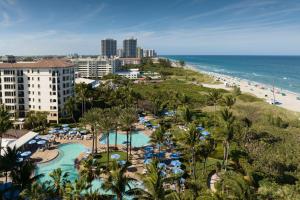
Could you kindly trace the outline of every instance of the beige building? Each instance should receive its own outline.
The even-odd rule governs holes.
[[[59,116],[64,115],[63,108],[64,110],[64,104],[69,97],[74,95],[74,64],[66,60],[51,59],[53,60],[42,60],[35,62],[18,62],[14,61],[0,62],[0,103],[4,105],[15,118],[21,118],[26,117],[26,113],[29,111],[45,111],[49,113],[48,118],[49,122],[58,122]]]

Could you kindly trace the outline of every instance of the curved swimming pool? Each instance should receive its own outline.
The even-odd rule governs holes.
[[[150,139],[147,135],[140,131],[136,131],[132,132],[132,146],[135,147],[141,147],[145,145],[149,144]],[[117,136],[117,144],[121,145],[122,144],[126,144],[126,134],[122,133],[118,133]],[[112,146],[115,142],[115,137],[116,133],[115,132],[111,132],[109,136],[110,143]],[[103,136],[100,140],[100,144],[106,144],[106,136]]]

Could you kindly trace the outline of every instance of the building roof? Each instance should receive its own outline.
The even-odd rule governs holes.
[[[34,138],[38,135],[39,135],[38,133],[34,132],[28,132],[28,133],[24,135],[18,139],[8,144],[9,147],[13,148],[15,145],[16,149],[17,149],[21,147],[28,142]]]
[[[59,68],[70,67],[74,66],[74,64],[67,60],[63,59],[43,59],[45,60],[41,60],[34,62],[25,62],[7,63],[0,63],[0,68]]]
[[[84,78],[76,78],[75,81],[76,84],[84,83],[87,84],[94,84],[92,83],[96,82],[96,80]]]

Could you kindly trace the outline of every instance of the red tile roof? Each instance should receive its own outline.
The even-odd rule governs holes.
[[[63,59],[43,59],[45,60],[41,60],[34,62],[26,62],[8,63],[0,63],[0,68],[59,68],[70,67],[74,66],[74,64],[67,60]]]

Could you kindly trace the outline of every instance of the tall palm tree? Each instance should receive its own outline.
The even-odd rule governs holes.
[[[188,123],[192,122],[193,118],[193,114],[190,110],[188,106],[185,106],[180,112],[180,116],[183,121],[185,124],[186,125],[188,125]]]
[[[1,156],[2,146],[2,139],[3,135],[6,131],[12,127],[12,122],[10,120],[10,115],[7,110],[6,110],[4,105],[0,105],[0,154]]]
[[[73,198],[75,200],[81,200],[82,198],[82,193],[83,191],[87,191],[91,186],[89,183],[88,185],[85,179],[78,178],[80,179],[76,179],[73,187],[73,194],[72,192]]]
[[[48,200],[52,199],[51,193],[52,193],[51,189],[46,182],[41,183],[37,182],[34,182],[34,183],[30,185],[31,186],[26,188],[20,193],[20,197],[24,198],[22,199],[39,200]]]
[[[145,175],[140,175],[143,182],[144,187],[146,187],[144,189],[140,188],[131,189],[131,190],[127,192],[132,195],[134,195],[134,199],[143,200],[162,200],[169,199],[174,192],[170,190],[166,190],[163,185],[168,182],[170,181],[170,179],[163,176],[162,171],[157,166],[158,162],[156,160],[149,165],[147,165],[147,174]]]
[[[105,180],[103,185],[102,186],[103,189],[107,191],[111,191],[112,193],[116,195],[118,200],[122,200],[124,195],[129,193],[125,192],[132,187],[129,185],[137,180],[134,179],[129,177],[125,174],[129,165],[128,163],[123,166],[118,165],[116,161],[114,161],[111,169],[108,173],[108,175]]]
[[[91,190],[92,181],[100,174],[100,169],[98,164],[97,161],[94,160],[93,157],[89,157],[89,158],[83,161],[82,162],[80,170],[79,169],[80,175],[80,181],[84,181],[83,180],[87,183]]]
[[[115,131],[115,149],[117,149],[117,141],[118,133],[118,129],[120,125],[120,120],[121,108],[119,107],[115,107],[111,108],[111,113],[110,111],[111,116],[112,124],[113,122],[113,127]]]
[[[93,108],[84,114],[84,116],[79,120],[84,124],[90,126],[90,129],[93,136],[92,147],[92,154],[97,153],[97,146],[98,140],[97,142],[98,136],[97,138],[98,134],[99,124],[99,119],[101,118],[102,110],[103,109]]]
[[[61,169],[62,168],[58,168],[58,169],[53,170],[49,175],[53,182],[52,185],[54,192],[57,196],[62,196],[64,189],[66,185],[69,181],[67,179],[69,175],[69,173],[67,172],[63,173]]]
[[[153,144],[158,144],[159,146],[159,153],[161,149],[161,146],[163,143],[165,139],[165,129],[161,126],[153,132],[150,137],[150,142]]]
[[[64,105],[64,109],[69,116],[71,116],[71,117],[74,122],[75,124],[76,122],[76,121],[74,117],[74,112],[76,112],[78,108],[77,107],[76,101],[74,97],[69,97],[65,103]]]
[[[218,91],[220,90],[214,89],[212,89],[208,94],[208,101],[211,105],[212,103],[214,107],[214,130],[216,127],[216,107],[219,102],[222,98],[222,94]]]
[[[127,147],[127,156],[126,158],[128,162],[129,158],[129,142],[130,144],[130,156],[131,154],[131,145],[132,147],[131,141],[132,143],[131,132],[133,127],[133,123],[135,122],[137,118],[135,109],[131,108],[126,108],[124,109],[123,109],[120,116],[120,120],[122,128],[122,129],[126,131]],[[130,143],[129,140],[129,133],[130,135]]]
[[[201,143],[198,149],[199,151],[199,155],[200,155],[204,158],[203,167],[203,174],[207,173],[206,172],[206,166],[207,160],[209,156],[215,149],[215,140],[212,138],[207,138],[206,140]]]
[[[81,84],[77,84],[75,88],[77,97],[81,100],[81,111],[82,117],[85,112],[86,108],[86,102],[88,94],[88,85],[83,83],[79,83]]]
[[[5,182],[7,182],[8,177],[8,173],[9,171],[13,171],[16,167],[18,163],[17,164],[18,159],[17,150],[15,147],[11,148],[8,146],[5,151],[5,154],[2,156],[0,156],[0,162],[1,168],[6,172],[4,172],[6,179],[5,177]]]
[[[31,161],[24,161],[17,167],[13,170],[11,171],[10,175],[12,179],[12,182],[16,185],[22,190],[31,186],[32,183],[36,181],[45,175],[41,174],[33,176],[31,175],[34,173],[35,169],[36,168],[34,163]]]
[[[225,108],[221,113],[221,117],[224,122],[224,127],[223,131],[225,135],[224,141],[223,142],[224,152],[223,165],[226,172],[227,167],[228,159],[230,148],[230,143],[232,140],[234,135],[235,127],[234,128],[235,117],[232,112]]]

